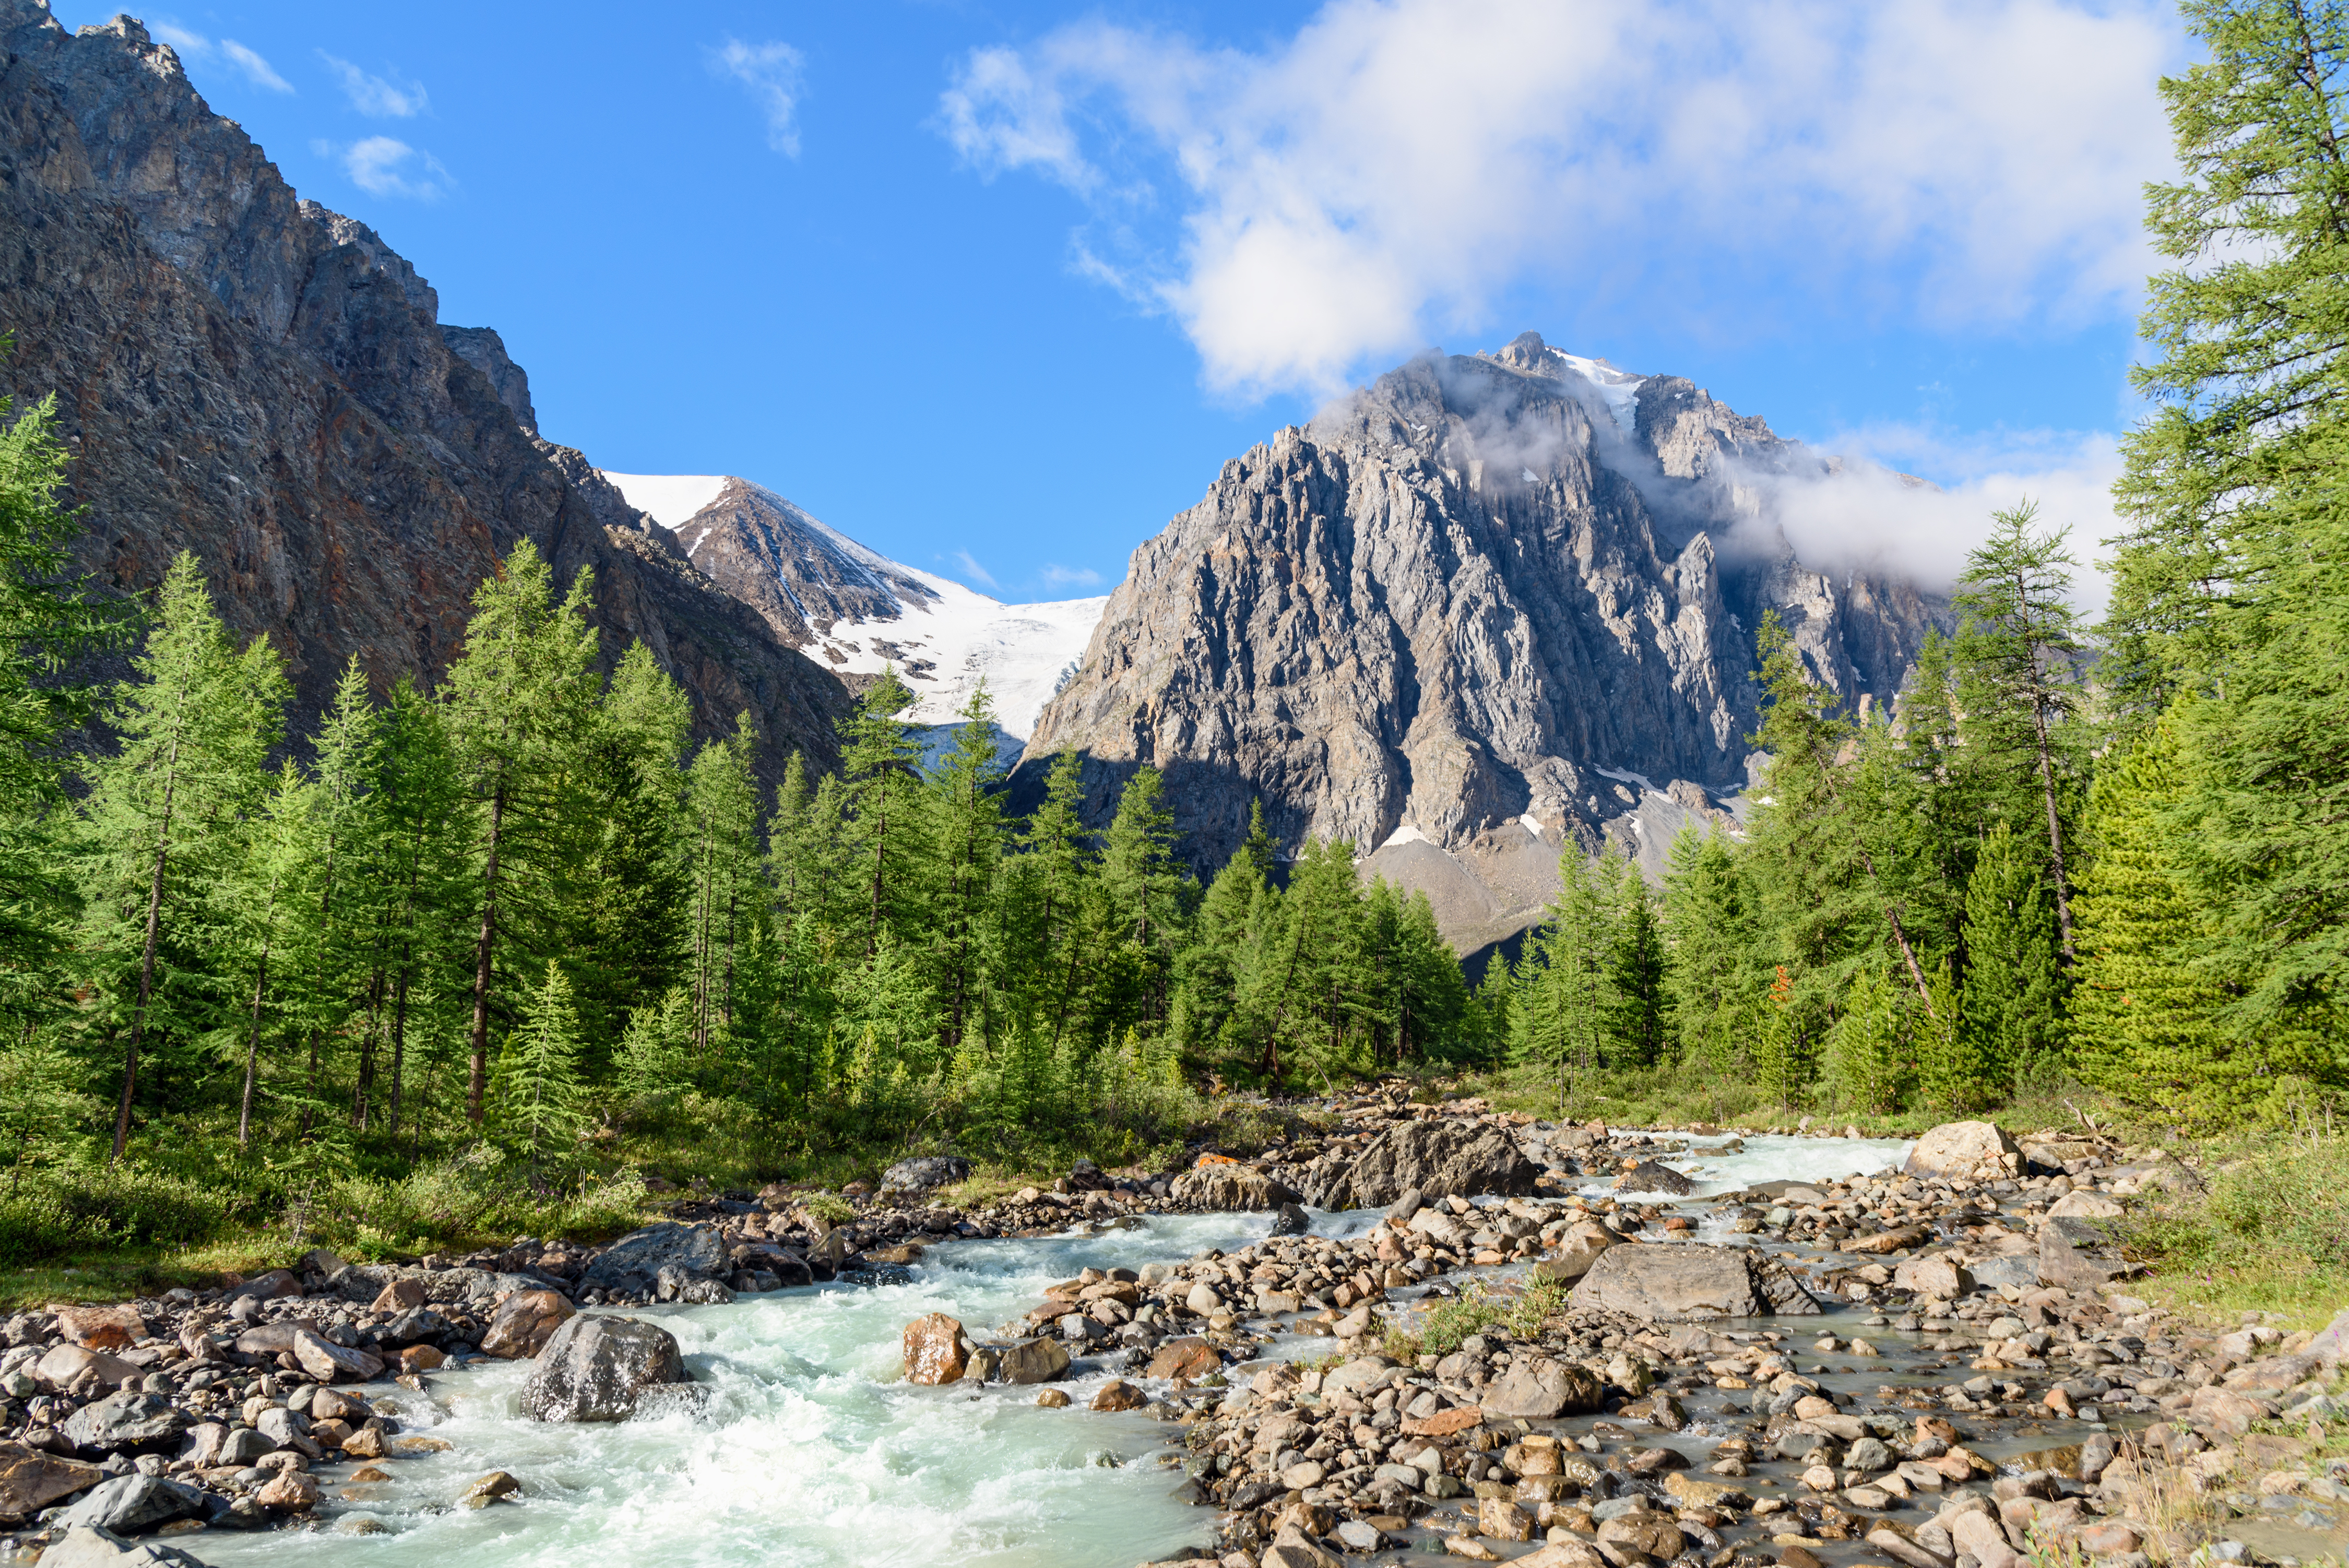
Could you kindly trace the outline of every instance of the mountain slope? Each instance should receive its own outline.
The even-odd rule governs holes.
[[[1763,511],[1762,490],[1774,477],[1828,473],[1831,464],[1673,377],[1639,377],[1551,349],[1529,333],[1495,355],[1423,357],[1226,465],[1203,500],[1136,551],[1074,677],[1041,714],[1021,773],[1030,792],[1047,754],[1071,746],[1085,754],[1090,818],[1105,821],[1124,778],[1144,762],[1164,772],[1190,857],[1204,870],[1220,864],[1242,837],[1254,798],[1286,844],[1337,836],[1375,851],[1365,869],[1429,891],[1454,943],[1469,948],[1524,927],[1557,886],[1555,859],[1567,842],[1625,841],[1656,872],[1673,830],[1712,816],[1745,783],[1755,707],[1754,634],[1765,610],[1776,609],[1820,679],[1849,698],[1889,699],[1942,604],[1908,583],[1867,573],[1830,574],[1798,562]]]
[[[688,563],[670,540],[597,480],[581,455],[538,438],[524,378],[492,332],[440,326],[434,291],[368,228],[297,198],[257,146],[194,92],[172,51],[128,17],[69,36],[35,0],[0,0],[0,318],[17,336],[0,384],[27,402],[54,389],[72,450],[71,500],[89,509],[80,559],[104,581],[128,590],[153,584],[180,549],[194,550],[233,629],[270,634],[286,656],[303,725],[321,707],[345,659],[356,654],[380,691],[403,672],[436,676],[459,647],[474,585],[525,536],[565,573],[592,567],[607,659],[639,636],[693,696],[698,728],[708,734],[746,708],[774,746],[832,759],[843,688]]]
[[[732,476],[653,476],[610,473],[604,477],[674,536],[690,561],[719,586],[760,613],[778,635],[851,678],[875,676],[893,665],[919,699],[909,718],[926,727],[949,725],[979,679],[987,680],[1004,734],[1023,741],[1063,671],[1079,658],[1108,598],[1009,605],[942,577],[903,565],[861,545],[769,490]]]

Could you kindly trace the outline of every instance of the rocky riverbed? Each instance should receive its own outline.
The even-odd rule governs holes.
[[[2291,1339],[2259,1323],[2218,1335],[2185,1330],[2133,1296],[2096,1224],[2148,1187],[2195,1181],[2178,1161],[2085,1138],[2007,1141],[1981,1123],[1940,1130],[1913,1149],[1852,1140],[1620,1133],[1365,1095],[1240,1161],[1206,1150],[1178,1177],[1077,1169],[1053,1185],[959,1209],[934,1199],[968,1173],[950,1161],[893,1167],[881,1192],[696,1195],[664,1222],[600,1249],[538,1244],[391,1267],[312,1254],[278,1275],[160,1300],[22,1315],[5,1325],[0,1496],[16,1553],[60,1563],[323,1561],[358,1550],[403,1560],[701,1562],[1131,1563],[1144,1554],[1268,1568],[1446,1554],[1559,1568],[1894,1563],[1905,1568],[1999,1568],[2056,1543],[2132,1568],[2165,1521],[2164,1489],[2209,1489],[2239,1518],[2229,1549],[2280,1560],[2342,1550],[2349,1476],[2301,1462],[2295,1433],[2342,1415],[2329,1393],[2348,1325]],[[1531,1288],[1551,1310],[1490,1322],[1453,1344],[1440,1326],[1463,1292],[1506,1305]]]

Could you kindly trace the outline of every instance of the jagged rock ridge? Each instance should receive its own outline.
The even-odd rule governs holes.
[[[431,287],[367,227],[297,197],[254,142],[195,93],[172,51],[128,17],[69,36],[37,0],[0,0],[0,318],[17,336],[0,384],[25,401],[54,390],[72,450],[71,500],[88,508],[83,563],[125,590],[152,585],[181,548],[198,553],[230,625],[278,642],[297,687],[297,724],[317,712],[345,659],[355,654],[380,689],[403,672],[437,676],[460,645],[474,584],[525,536],[565,573],[592,566],[607,658],[639,636],[690,693],[705,733],[749,709],[775,758],[795,747],[829,764],[844,689],[700,573],[577,453],[538,438],[526,380],[492,331],[440,326]]]
[[[1748,779],[1748,738],[1757,722],[1754,637],[1764,610],[1776,609],[1820,679],[1849,699],[1889,700],[1944,603],[1881,573],[1818,571],[1797,561],[1768,517],[1765,492],[1775,479],[1827,475],[1834,465],[1675,377],[1636,377],[1554,350],[1530,332],[1494,355],[1420,358],[1226,465],[1203,500],[1136,551],[1073,679],[1043,711],[1021,769],[1025,789],[1061,748],[1085,754],[1089,813],[1105,821],[1124,778],[1143,762],[1164,770],[1193,861],[1210,870],[1236,848],[1257,797],[1287,845],[1337,836],[1372,852],[1365,869],[1429,891],[1453,939],[1465,950],[1523,928],[1554,892],[1560,848],[1619,837],[1654,872],[1676,827],[1713,813]]]
[[[692,562],[721,588],[759,611],[777,634],[831,666],[854,687],[893,665],[919,699],[908,717],[931,729],[949,725],[978,680],[988,681],[1008,750],[1014,757],[1062,672],[1076,662],[1099,619],[1107,597],[1009,605],[941,576],[905,565],[858,543],[768,489],[735,476],[657,476],[615,474],[605,477],[674,536]]]

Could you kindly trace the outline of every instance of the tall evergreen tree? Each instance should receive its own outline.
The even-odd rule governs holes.
[[[477,591],[463,649],[449,674],[450,734],[466,786],[479,804],[478,881],[472,970],[468,1115],[477,1125],[482,1119],[501,935],[538,924],[541,959],[555,943],[543,933],[569,861],[578,856],[580,758],[597,691],[594,665],[597,637],[586,616],[592,584],[583,571],[558,603],[551,567],[526,538]]]
[[[2054,1061],[2062,1050],[2060,939],[2048,886],[2038,855],[2002,822],[1987,835],[1966,888],[1966,960],[1957,1030],[1964,1065],[1959,1079],[1939,1085],[1940,1098],[1955,1110],[1974,1111],[1989,1108],[2011,1092],[2019,1075]]]
[[[241,860],[245,817],[265,789],[264,760],[276,740],[289,691],[274,649],[260,637],[240,654],[221,623],[192,554],[181,553],[168,571],[159,593],[155,623],[133,665],[133,676],[118,686],[109,717],[120,739],[115,753],[85,761],[81,830],[88,914],[83,946],[98,960],[98,1024],[124,1050],[111,1156],[119,1161],[127,1144],[142,1057],[151,1030],[185,1042],[215,1026],[232,983],[214,969],[222,952],[210,893],[231,877]]]

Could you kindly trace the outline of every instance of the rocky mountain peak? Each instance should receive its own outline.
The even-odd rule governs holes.
[[[1555,349],[1529,332],[1492,354],[1414,358],[1225,466],[1201,502],[1137,550],[1075,676],[1042,713],[1021,771],[1030,786],[1061,748],[1085,755],[1089,810],[1105,821],[1125,777],[1145,761],[1164,771],[1193,859],[1211,870],[1238,843],[1255,799],[1292,850],[1309,838],[1348,839],[1375,869],[1429,889],[1455,939],[1470,946],[1527,923],[1554,889],[1560,849],[1617,838],[1659,871],[1670,836],[1744,787],[1755,709],[1754,629],[1775,608],[1822,678],[1843,694],[1889,699],[1940,605],[1909,584],[1860,573],[1827,575],[1800,563],[1764,516],[1752,475],[1827,469],[1818,458],[1676,377],[1638,375]]]

